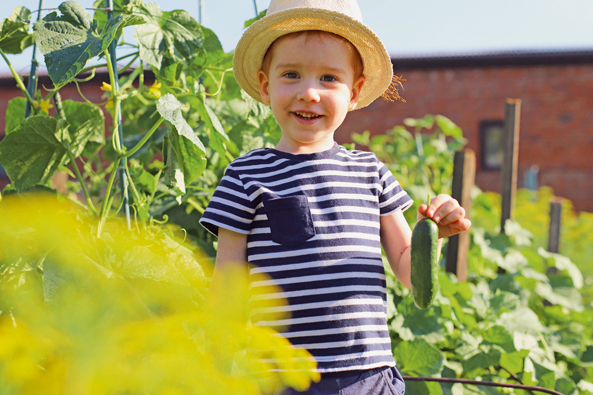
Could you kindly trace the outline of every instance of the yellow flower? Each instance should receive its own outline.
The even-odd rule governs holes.
[[[50,113],[49,112],[49,109],[53,108],[54,106],[50,104],[50,99],[41,99],[40,102],[35,101],[34,100],[33,105],[35,108],[39,108],[46,114]]]
[[[105,109],[109,109],[113,108],[114,105],[113,100],[109,100],[105,105]]]
[[[103,91],[112,91],[112,89],[111,85],[105,82],[103,82],[101,88],[99,88]]]
[[[157,99],[161,97],[161,91],[160,93],[161,83],[158,82],[158,80],[155,80],[153,84],[149,89],[149,92],[154,95]]]

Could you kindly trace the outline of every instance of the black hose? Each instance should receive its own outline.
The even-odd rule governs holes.
[[[541,387],[516,384],[498,383],[492,382],[473,380],[468,379],[446,378],[420,377],[403,376],[404,381],[430,381],[437,382],[454,383],[458,383],[474,385],[481,386],[498,387],[502,387],[520,389],[528,391],[536,391],[549,394],[556,395],[564,395],[559,392]]]

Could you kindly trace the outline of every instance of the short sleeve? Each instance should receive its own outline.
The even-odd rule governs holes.
[[[218,228],[220,227],[243,234],[249,234],[255,213],[255,208],[245,192],[243,184],[237,172],[229,166],[214,193],[207,207],[199,221],[201,225],[214,235],[218,236]]]
[[[379,162],[378,165],[379,177],[383,188],[379,200],[380,215],[385,216],[389,215],[399,210],[404,211],[410,207],[413,203],[413,201],[392,174],[383,163]]]

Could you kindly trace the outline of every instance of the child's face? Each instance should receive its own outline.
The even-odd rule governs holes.
[[[348,111],[355,108],[358,101],[360,90],[364,82],[364,77],[355,75],[352,50],[348,44],[329,34],[315,35],[300,34],[282,37],[274,43],[269,64],[266,71],[259,71],[260,92],[264,102],[271,105],[272,111],[282,130],[282,137],[276,148],[280,150],[295,153],[319,152],[330,149],[334,143],[333,136],[335,131],[343,121]]]

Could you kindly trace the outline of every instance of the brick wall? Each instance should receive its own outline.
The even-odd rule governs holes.
[[[408,102],[390,103],[379,99],[369,107],[349,114],[346,121],[338,131],[336,139],[341,143],[348,142],[352,133],[368,130],[373,134],[382,133],[396,125],[401,125],[405,117],[421,117],[427,114],[443,114],[462,128],[468,141],[468,147],[476,152],[477,160],[476,185],[485,190],[500,191],[500,171],[482,169],[480,165],[481,149],[479,127],[481,121],[504,119],[505,98],[518,98],[522,100],[520,132],[518,187],[524,186],[523,174],[532,165],[539,166],[539,185],[552,186],[556,195],[572,200],[577,210],[593,211],[593,61],[583,64],[557,64],[479,65],[462,67],[458,64],[443,67],[436,62],[432,66],[420,63],[418,67],[398,70],[395,58],[396,73],[407,79],[402,95]]]

